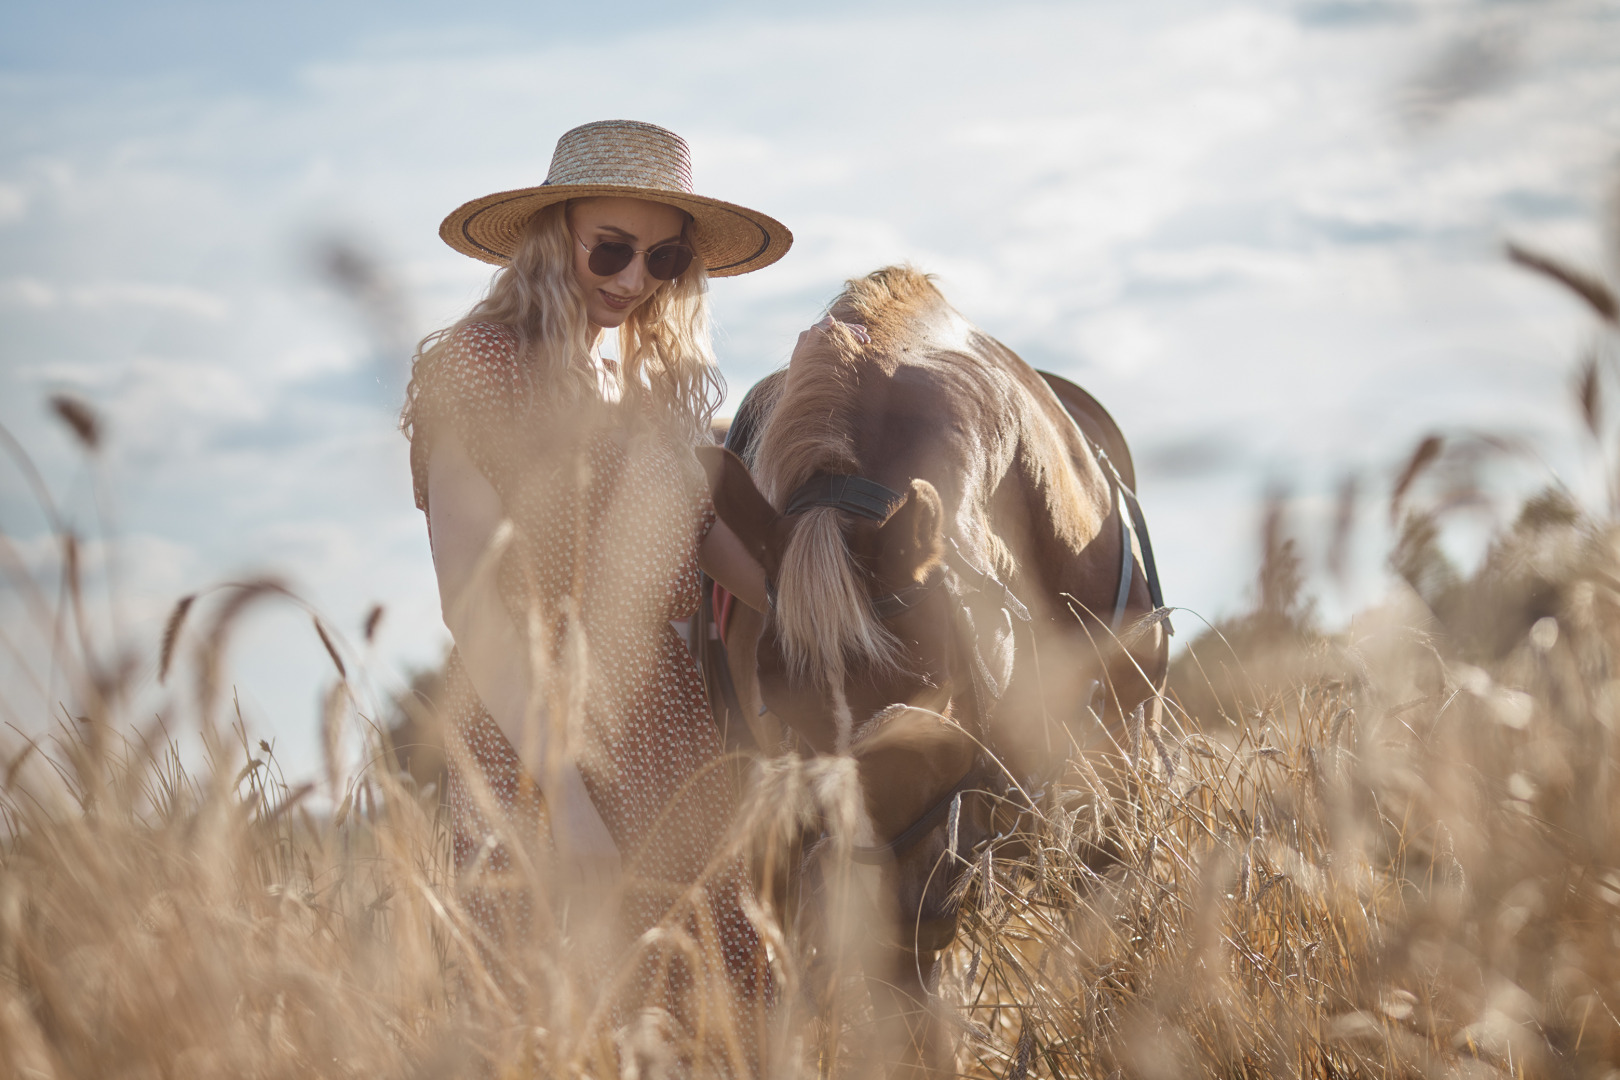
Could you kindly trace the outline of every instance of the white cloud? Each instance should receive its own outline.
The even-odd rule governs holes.
[[[107,282],[76,287],[63,294],[73,307],[85,310],[125,307],[147,307],[216,322],[224,320],[229,313],[229,305],[220,297],[193,287],[135,282]]]
[[[335,341],[310,341],[292,347],[281,353],[278,362],[278,370],[290,380],[296,381],[315,376],[346,371],[355,368],[362,360],[356,349]]]
[[[59,302],[59,291],[34,277],[16,277],[0,282],[0,296],[9,304],[39,309],[45,309],[57,306]]]
[[[21,219],[28,208],[28,195],[25,189],[19,185],[0,183],[0,225]]]
[[[1298,278],[1313,269],[1306,260],[1294,254],[1232,245],[1211,245],[1172,251],[1146,250],[1133,254],[1129,261],[1132,271],[1141,277],[1177,284],[1196,284],[1240,280],[1280,282]]]
[[[150,309],[215,322],[222,322],[230,312],[229,305],[222,297],[194,287],[137,281],[106,281],[71,285],[51,284],[26,275],[0,281],[0,297],[13,304],[39,309],[59,308],[75,312],[98,312],[125,308]]]
[[[1077,342],[1084,356],[1105,369],[1120,373],[1130,373],[1158,367],[1166,358],[1170,340],[1165,330],[1148,314],[1127,309],[1115,309],[1097,313],[1084,319],[1076,329]]]

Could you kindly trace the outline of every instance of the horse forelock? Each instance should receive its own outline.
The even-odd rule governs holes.
[[[899,669],[901,648],[898,639],[883,626],[872,607],[868,585],[849,549],[840,510],[829,507],[814,507],[800,515],[782,556],[775,613],[777,633],[788,668],[799,678],[808,678],[833,687],[841,686],[847,673],[856,669],[878,674]]]
[[[814,334],[798,350],[760,438],[756,472],[766,497],[780,509],[799,486],[817,472],[858,473],[856,446],[857,399],[864,375],[893,373],[902,340],[913,340],[952,312],[928,276],[910,267],[888,267],[849,282],[828,310],[838,321],[864,324],[872,341],[864,346],[844,327]],[[782,556],[775,617],[785,659],[793,673],[837,685],[852,667],[880,671],[899,667],[900,644],[875,615],[865,578],[849,548],[842,514],[822,506],[799,515]]]
[[[848,545],[842,512],[830,507],[814,507],[796,516],[780,561],[774,617],[785,662],[793,675],[838,687],[852,668],[891,669],[897,666],[899,643],[875,615],[863,576]],[[756,472],[767,499],[782,509],[795,490],[816,472],[857,473],[852,403],[860,385],[856,354],[833,335],[817,335],[796,357],[760,438]]]

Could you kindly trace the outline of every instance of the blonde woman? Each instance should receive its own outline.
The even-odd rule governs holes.
[[[520,946],[550,934],[560,910],[599,912],[606,897],[619,896],[620,949],[637,948],[640,972],[619,1009],[659,1006],[689,1030],[715,1027],[695,1014],[721,990],[746,1009],[769,998],[769,976],[759,939],[742,910],[745,885],[737,868],[709,866],[733,812],[733,794],[717,761],[722,751],[694,663],[668,623],[697,606],[699,565],[752,606],[764,606],[764,574],[713,514],[693,451],[723,393],[707,334],[706,279],[759,269],[782,257],[792,240],[786,228],[763,214],[693,194],[686,143],[655,125],[612,120],[576,128],[559,140],[545,185],[471,201],[447,217],[440,234],[457,251],[503,266],[485,299],[455,325],[426,339],[415,363],[405,414],[418,506],[426,512],[444,617],[457,646],[449,664],[451,768],[446,795],[453,823],[455,860],[490,961],[521,996],[539,986]],[[733,1011],[733,1030],[751,1045],[758,1017]],[[616,329],[619,360],[604,357],[598,345]],[[685,941],[660,953],[658,941]]]

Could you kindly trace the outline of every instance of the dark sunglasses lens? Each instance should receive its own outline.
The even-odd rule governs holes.
[[[597,244],[590,252],[588,260],[588,267],[593,274],[605,277],[617,274],[629,265],[635,254],[634,249],[627,243],[609,241]]]
[[[693,253],[691,249],[681,244],[665,244],[647,253],[647,269],[650,276],[660,280],[672,280],[676,278],[688,268],[693,258]]]

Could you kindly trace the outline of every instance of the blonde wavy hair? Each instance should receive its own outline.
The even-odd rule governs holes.
[[[600,391],[588,351],[594,343],[587,318],[585,299],[573,272],[575,238],[569,220],[568,203],[558,203],[538,211],[527,223],[510,264],[497,272],[486,296],[459,321],[422,339],[415,355],[401,418],[402,431],[410,438],[422,411],[424,390],[435,362],[457,330],[470,323],[496,323],[508,327],[517,336],[517,356],[546,396],[548,409],[563,409],[583,399],[600,400]],[[666,283],[629,315],[619,329],[620,367],[624,403],[636,414],[650,404],[652,412],[695,443],[707,439],[710,419],[724,398],[725,386],[712,352],[707,299],[707,274],[696,259],[677,279]],[[682,235],[690,245],[690,221]]]

